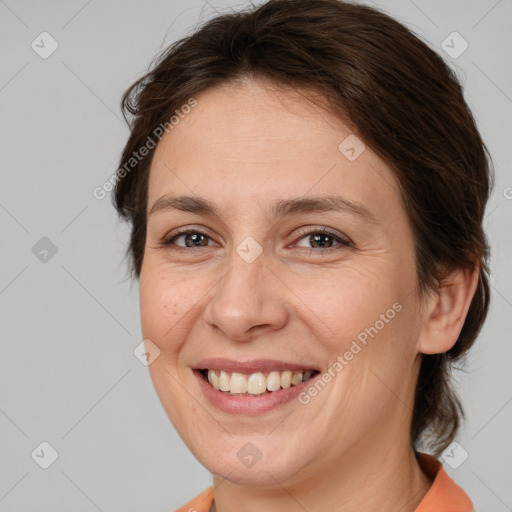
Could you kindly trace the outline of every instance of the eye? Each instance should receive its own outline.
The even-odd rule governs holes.
[[[302,233],[300,240],[305,240],[306,246],[302,246],[299,244],[295,244],[299,247],[303,247],[310,252],[314,253],[325,252],[331,252],[331,250],[337,246],[348,247],[353,247],[352,243],[349,239],[334,231],[326,227],[325,228],[310,230]]]
[[[340,245],[339,249],[346,247],[353,247],[353,243],[348,238],[329,228],[325,227],[323,228],[310,229],[307,231],[303,231],[299,240],[304,240],[310,247],[302,246],[297,243],[295,245],[300,248],[312,253],[317,253],[330,252]],[[161,245],[167,247],[173,246],[179,249],[187,250],[204,247],[210,247],[215,244],[207,243],[212,240],[210,236],[200,230],[194,229],[188,229],[177,233],[173,233],[162,240]],[[176,243],[181,238],[184,245]]]
[[[176,245],[181,248],[185,249],[199,247],[204,247],[208,246],[208,239],[212,239],[206,234],[201,231],[197,230],[185,230],[178,233],[175,233],[169,237],[166,238],[160,243],[164,246]],[[180,245],[176,244],[176,240],[183,239],[185,245]]]

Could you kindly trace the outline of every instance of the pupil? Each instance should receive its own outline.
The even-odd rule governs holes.
[[[187,247],[195,247],[194,242],[199,240],[199,237],[201,237],[205,236],[199,233],[190,233],[185,235],[185,242]]]
[[[316,246],[318,246],[325,247],[326,245],[321,243],[318,245],[322,237],[325,238],[331,238],[330,235],[326,234],[314,234],[316,235],[311,235],[310,239],[310,243],[311,243],[315,246],[315,244],[317,244]],[[330,246],[328,243],[327,246]]]

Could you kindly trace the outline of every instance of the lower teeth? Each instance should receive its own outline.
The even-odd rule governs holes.
[[[271,391],[266,390],[265,392],[257,394],[245,393],[233,393],[230,391],[227,392],[223,391],[220,392],[224,393],[236,396],[249,396],[253,397],[256,396],[260,396],[272,393]]]

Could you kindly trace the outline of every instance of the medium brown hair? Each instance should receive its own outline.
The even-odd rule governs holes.
[[[132,274],[139,278],[144,255],[148,182],[153,149],[127,171],[126,164],[147,142],[158,126],[169,126],[168,121],[192,96],[213,86],[250,77],[264,78],[288,87],[321,92],[331,111],[349,124],[361,139],[389,165],[395,175],[413,228],[420,293],[438,289],[447,270],[479,265],[479,282],[466,319],[455,345],[446,353],[423,356],[417,385],[410,436],[415,447],[423,445],[437,456],[454,438],[464,411],[450,384],[450,372],[454,363],[462,359],[475,340],[486,318],[490,299],[488,273],[489,250],[482,223],[493,180],[490,158],[463,95],[462,87],[454,73],[441,57],[402,24],[376,9],[337,0],[271,0],[260,6],[217,16],[204,24],[192,34],[174,43],[157,57],[148,71],[124,93],[121,109],[132,130],[120,160],[126,171],[118,174],[112,199],[120,216],[131,222],[131,236],[128,249]]]

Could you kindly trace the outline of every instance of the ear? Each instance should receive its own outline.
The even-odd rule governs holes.
[[[430,295],[426,301],[424,323],[422,331],[418,340],[418,353],[429,354],[443,353],[451,349],[457,341],[478,284],[480,267],[476,264],[473,268],[460,268],[456,269],[443,279],[439,291]]]

